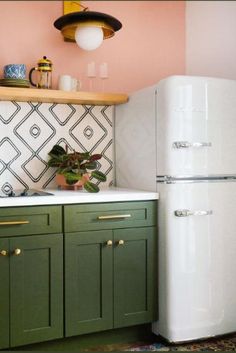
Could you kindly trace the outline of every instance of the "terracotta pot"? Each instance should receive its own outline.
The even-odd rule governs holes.
[[[56,182],[60,189],[71,190],[77,190],[82,189],[85,182],[89,180],[89,174],[85,174],[83,175],[81,180],[72,185],[67,184],[66,180],[64,176],[65,175],[57,174],[56,175]]]

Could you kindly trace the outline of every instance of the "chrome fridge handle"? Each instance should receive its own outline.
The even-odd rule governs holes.
[[[194,148],[207,147],[211,147],[212,145],[212,143],[210,142],[193,142],[193,143],[186,141],[175,141],[174,143],[173,141],[172,147],[177,149],[184,148],[189,148],[193,147]]]
[[[212,215],[213,213],[213,211],[211,210],[203,210],[191,211],[187,209],[179,209],[174,211],[174,215],[177,217],[181,217],[196,216],[203,216]]]

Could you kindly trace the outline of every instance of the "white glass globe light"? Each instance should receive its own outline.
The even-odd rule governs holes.
[[[87,27],[77,27],[76,31],[75,32],[75,38],[76,42],[81,49],[88,50],[88,51],[97,49],[102,43],[103,41],[103,31],[101,28],[93,26],[89,27],[85,26]]]

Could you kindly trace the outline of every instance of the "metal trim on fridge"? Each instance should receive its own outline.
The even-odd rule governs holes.
[[[174,143],[173,141],[172,147],[177,149],[186,148],[196,148],[207,147],[211,147],[212,145],[212,143],[210,142],[191,142],[193,143],[186,141],[175,141]]]
[[[174,211],[174,215],[177,217],[181,217],[196,216],[206,216],[214,214],[212,210],[201,210],[193,211],[186,209],[179,209]]]
[[[191,183],[210,182],[235,182],[236,180],[236,175],[214,175],[216,176],[210,175],[204,175],[198,176],[200,175],[182,176],[173,176],[166,175],[162,176],[157,176],[156,178],[156,182],[159,183],[173,184],[176,183]]]

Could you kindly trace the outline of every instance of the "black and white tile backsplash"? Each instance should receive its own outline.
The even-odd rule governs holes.
[[[99,169],[107,175],[107,182],[101,184],[107,186],[111,185],[113,180],[113,153],[112,130],[113,107],[109,106],[91,106],[63,104],[20,102],[7,102],[0,102],[0,192],[7,192],[11,189],[36,188],[54,188],[56,185],[54,180],[55,170],[47,167],[48,153],[55,144],[59,144],[64,148],[66,143],[72,151],[72,148],[82,152],[87,151],[93,153],[100,153],[104,156],[100,161]]]

